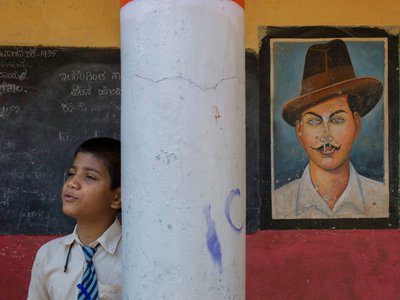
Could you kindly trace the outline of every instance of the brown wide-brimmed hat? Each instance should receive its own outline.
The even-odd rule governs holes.
[[[383,89],[382,83],[374,77],[356,77],[347,48],[344,42],[340,39],[336,39],[324,44],[316,44],[311,46],[308,50],[305,61],[302,84],[302,88],[300,96],[287,102],[283,107],[282,114],[285,121],[292,126],[295,126],[296,122],[300,117],[302,112],[315,105],[334,97],[342,95],[349,95],[349,104],[353,110],[358,112],[362,117],[372,110],[381,97]]]

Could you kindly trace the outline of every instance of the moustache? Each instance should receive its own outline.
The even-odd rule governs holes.
[[[331,148],[336,151],[340,150],[341,149],[341,145],[337,145],[330,143],[325,143],[327,144],[323,144],[317,147],[312,147],[311,145],[311,148],[315,151],[322,151],[324,149]]]

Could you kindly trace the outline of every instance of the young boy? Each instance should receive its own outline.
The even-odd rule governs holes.
[[[58,300],[83,299],[87,300],[104,299],[122,299],[122,273],[121,226],[116,216],[121,208],[120,165],[120,142],[110,138],[93,138],[80,145],[74,154],[74,162],[67,172],[62,192],[62,203],[63,211],[66,215],[76,219],[76,225],[72,234],[48,242],[39,249],[33,265],[29,290],[28,299],[35,300],[53,299]]]

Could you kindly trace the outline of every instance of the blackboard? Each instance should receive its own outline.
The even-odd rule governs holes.
[[[63,172],[71,163],[74,150],[83,141],[94,136],[106,136],[120,139],[120,49],[108,48],[24,47],[8,47],[0,47],[0,222],[1,234],[63,234],[72,231],[74,221],[64,216],[62,212],[60,193],[63,182]]]
[[[246,200],[246,229],[247,233],[252,233],[259,230],[260,222],[260,167],[259,163],[260,159],[260,140],[259,136],[260,124],[260,112],[259,108],[260,104],[259,79],[259,63],[257,54],[254,51],[246,49],[245,59],[246,71]]]

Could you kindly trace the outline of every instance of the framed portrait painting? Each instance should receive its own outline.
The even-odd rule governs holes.
[[[296,27],[286,28],[264,27],[260,29],[261,37],[260,62],[261,190],[262,205],[260,215],[261,229],[323,228],[398,228],[398,96],[398,36],[387,30],[378,28]]]

